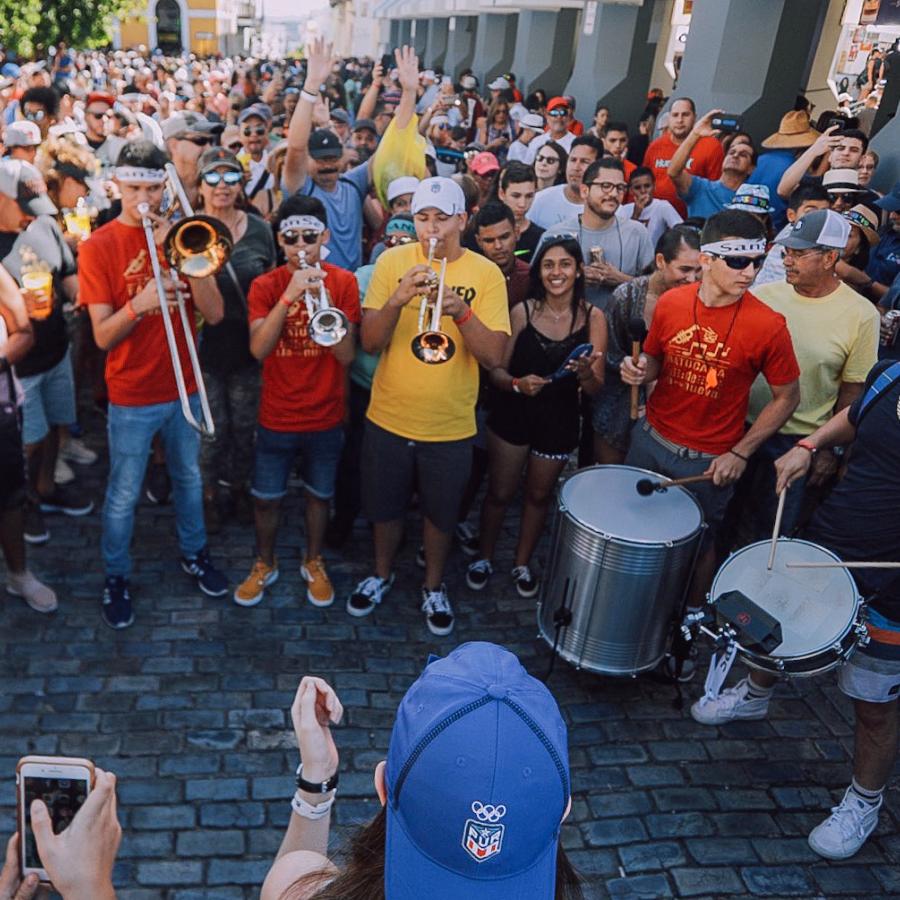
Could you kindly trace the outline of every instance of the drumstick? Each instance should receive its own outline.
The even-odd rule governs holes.
[[[671,487],[684,485],[698,482],[711,480],[713,476],[711,472],[703,474],[677,479],[654,481],[650,479],[640,479],[635,486],[638,493],[642,496],[649,496],[655,491],[664,491]]]
[[[787,563],[786,568],[843,568],[847,569],[854,568],[882,568],[887,569],[900,568],[900,562],[882,561],[858,561],[854,562],[807,562]]]
[[[777,543],[780,531],[784,505],[786,498],[787,490],[783,489],[780,493],[771,543],[771,547],[768,562],[767,569],[771,570],[774,564],[776,552]]]
[[[628,326],[628,333],[632,343],[632,363],[636,366],[639,361],[642,344],[647,335],[647,328],[642,316],[634,316],[629,319]],[[638,419],[639,397],[639,385],[632,385],[630,396],[630,417],[633,421]]]

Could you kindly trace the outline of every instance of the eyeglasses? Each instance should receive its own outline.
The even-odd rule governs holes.
[[[246,126],[242,128],[242,133],[246,138],[252,135],[261,136],[265,135],[267,130],[265,126],[260,126],[252,127]]]
[[[534,161],[549,164],[557,164],[560,162],[559,158],[554,156],[538,155]]]
[[[789,259],[796,260],[805,258],[814,254],[820,254],[828,251],[824,249],[820,248],[809,248],[800,250],[794,248],[784,247],[783,250],[785,259]]]
[[[46,114],[44,110],[39,110],[30,112],[26,111],[24,113],[24,118],[30,121],[36,122],[40,122],[44,119]]]
[[[723,260],[728,268],[737,271],[741,271],[745,269],[749,266],[753,266],[754,270],[762,267],[765,258],[763,255],[755,256],[727,256],[715,254],[711,254],[714,258]]]
[[[306,245],[312,245],[317,241],[322,232],[312,231],[306,231],[300,232],[293,230],[287,230],[279,234],[286,245],[291,246],[296,245],[301,238]]]
[[[614,191],[618,193],[625,193],[627,190],[627,184],[623,182],[619,183],[615,183],[606,181],[594,181],[585,183],[586,187],[598,186],[602,192],[609,193]]]
[[[202,137],[199,136],[195,137],[183,137],[179,139],[185,140],[190,142],[197,146],[204,147],[209,145],[212,143],[212,139],[208,137]]]
[[[210,186],[216,186],[223,181],[227,185],[234,186],[242,182],[243,176],[242,172],[230,171],[223,173],[212,171],[203,174],[202,178],[205,183]]]
[[[434,127],[442,131],[448,130],[452,127],[448,124],[444,123],[441,123],[434,126]]]

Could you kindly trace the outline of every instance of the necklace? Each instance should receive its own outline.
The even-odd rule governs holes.
[[[559,313],[558,313],[551,307],[549,303],[545,302],[542,307],[554,318],[554,321],[560,321],[566,314],[570,312],[568,308]]]
[[[717,369],[714,364],[715,358],[710,359],[707,355],[706,348],[698,341],[698,347],[702,347],[700,351],[702,360],[706,366],[706,387],[711,390],[716,388],[719,383]],[[730,337],[742,304],[743,296],[736,303],[732,319],[721,345],[723,349],[727,346]],[[700,333],[700,326],[698,320],[697,311],[699,299],[699,288],[694,298],[693,311],[693,316],[696,333]]]

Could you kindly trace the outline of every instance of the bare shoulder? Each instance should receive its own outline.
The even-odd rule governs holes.
[[[327,857],[312,851],[299,850],[289,852],[277,858],[266,876],[260,895],[260,900],[278,900],[290,886],[299,880],[318,873],[322,875],[320,879],[311,879],[310,887],[301,894],[296,892],[293,896],[298,900],[311,898],[339,871]]]

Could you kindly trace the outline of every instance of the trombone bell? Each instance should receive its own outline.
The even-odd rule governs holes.
[[[209,216],[195,215],[180,220],[174,224],[167,234],[164,243],[164,253],[171,267],[186,277],[201,278],[215,274],[224,266],[231,254],[233,242],[230,232],[222,222]]]

